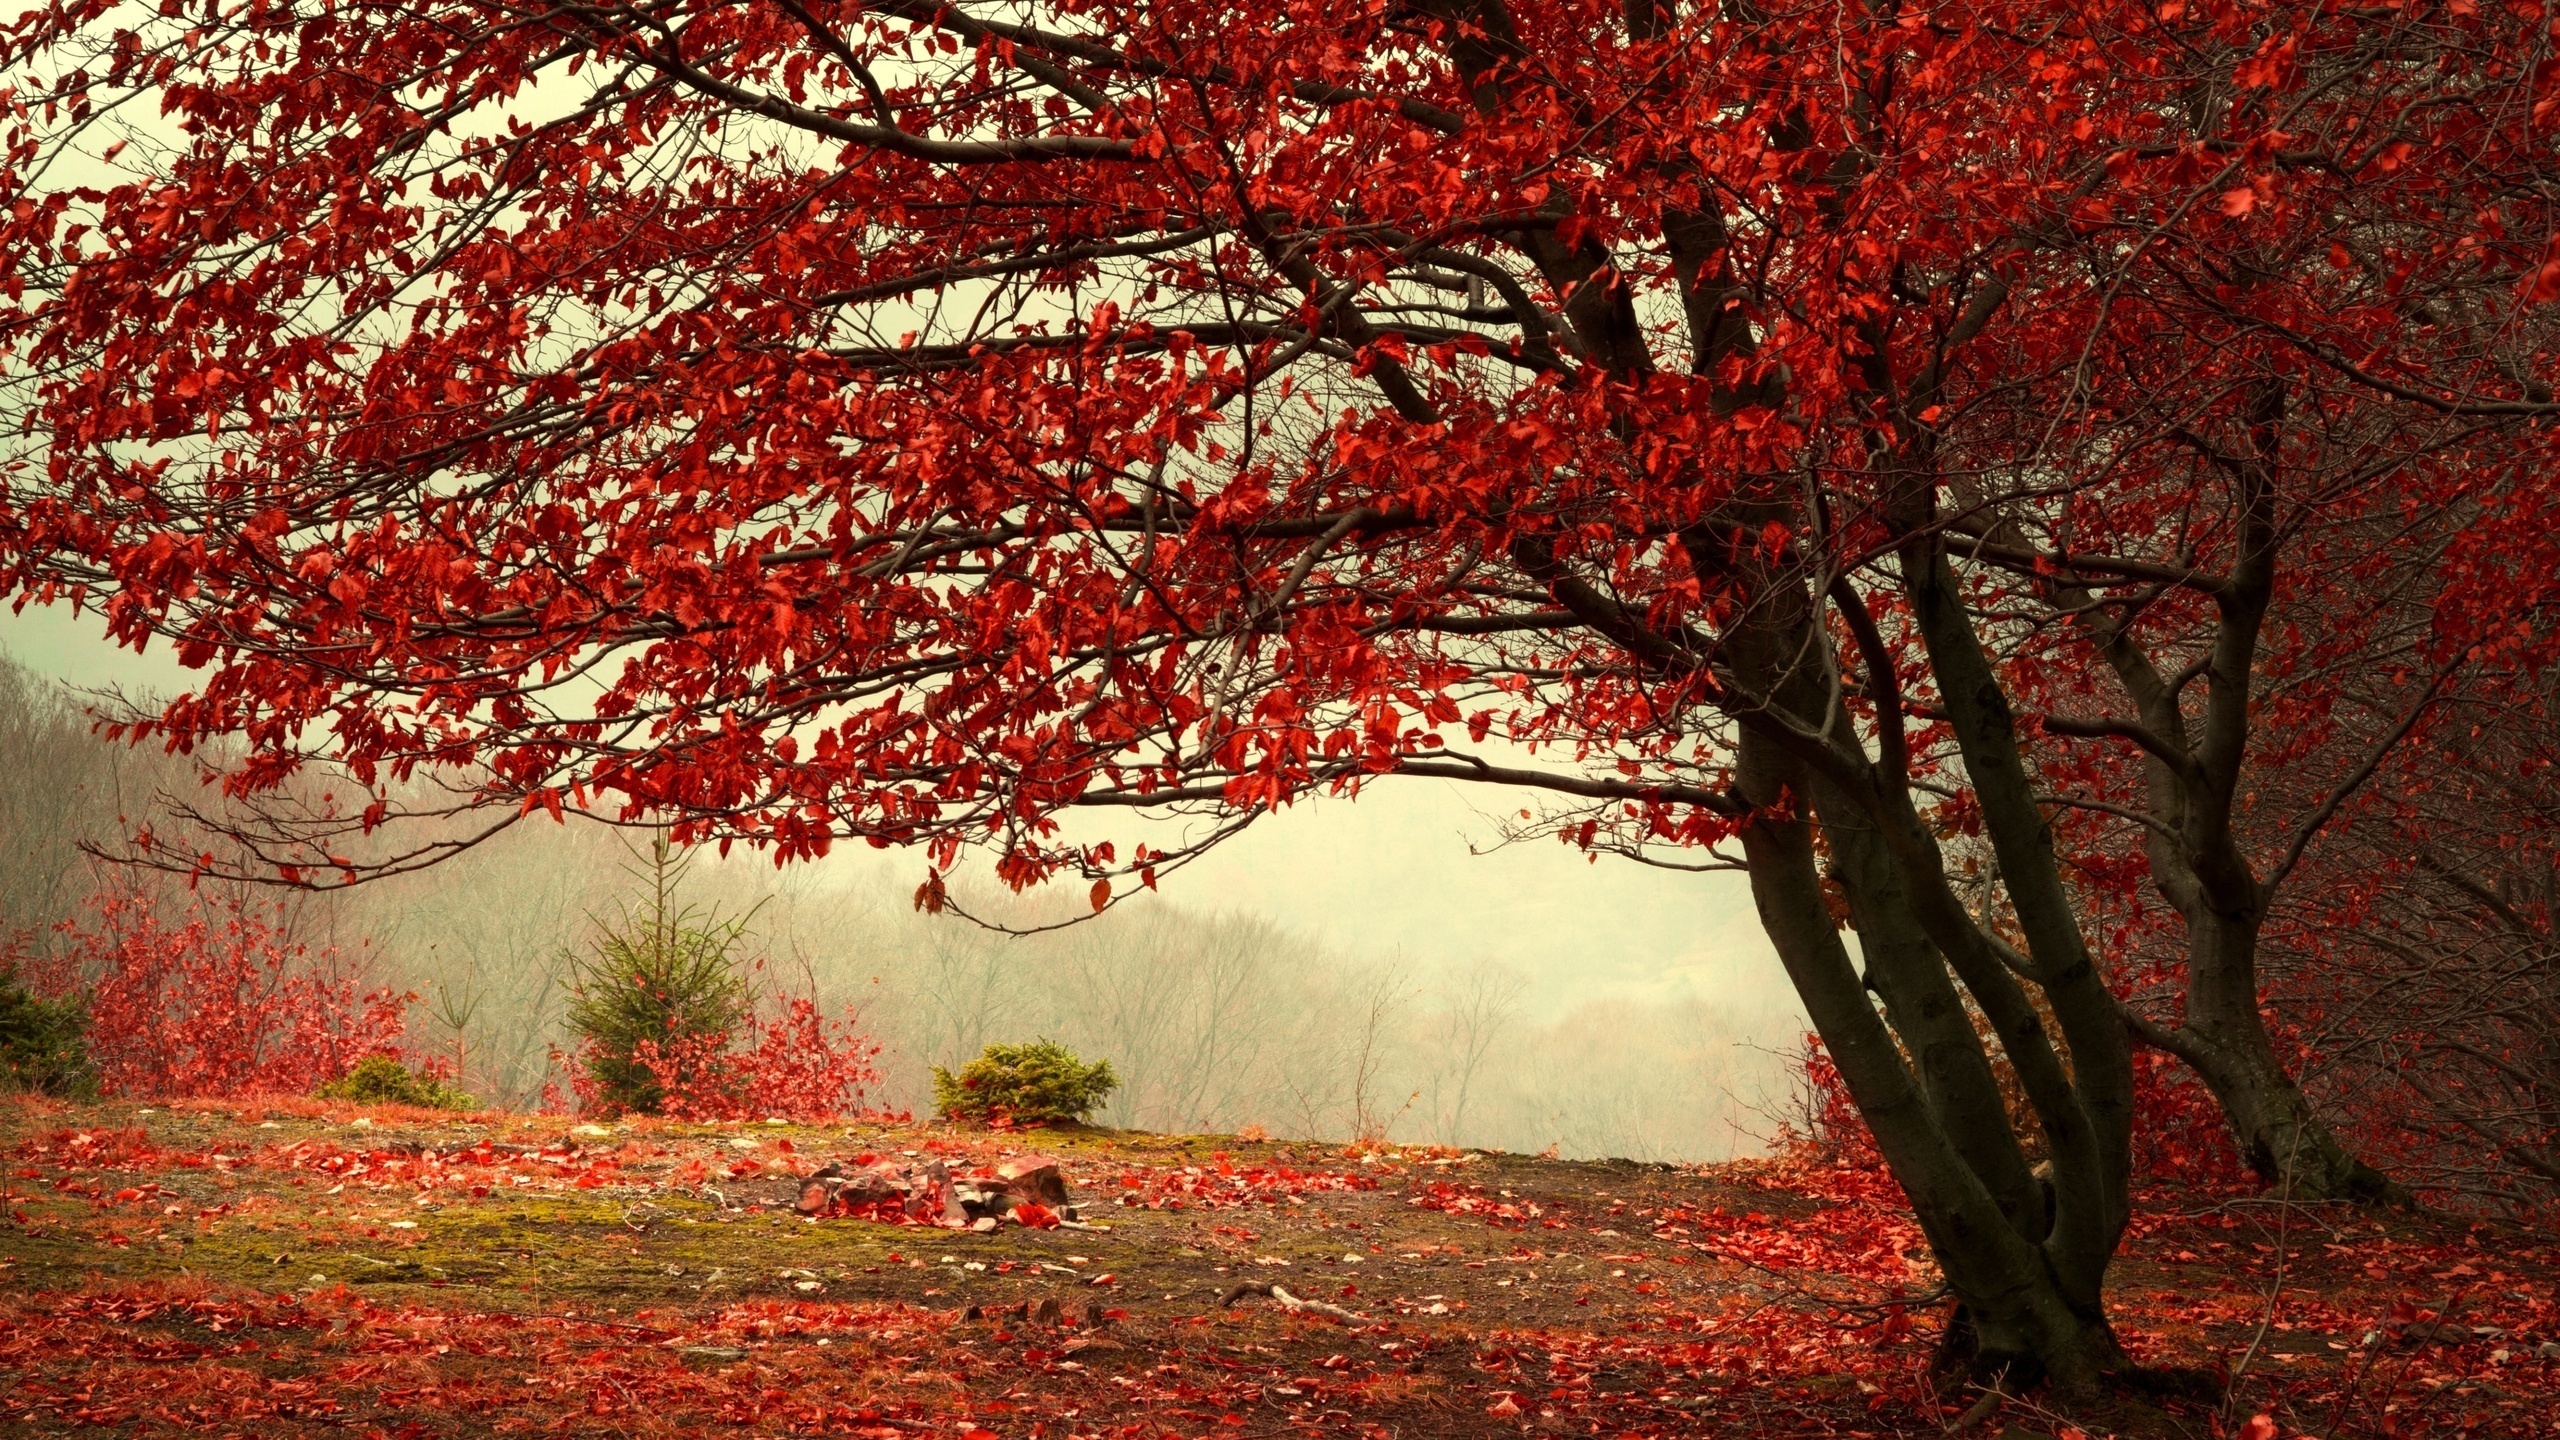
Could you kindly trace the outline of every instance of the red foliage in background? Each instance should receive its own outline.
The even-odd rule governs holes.
[[[778,1012],[749,1022],[745,1036],[724,1031],[637,1043],[633,1058],[653,1074],[666,1095],[659,1112],[668,1118],[686,1120],[731,1120],[773,1117],[822,1122],[862,1110],[865,1090],[881,1080],[872,1062],[881,1048],[860,1032],[856,1012],[849,1008],[841,1019],[828,1019],[811,998],[787,998]],[[572,1097],[580,1114],[608,1109],[583,1052],[568,1056],[554,1049],[554,1067],[569,1071]],[[546,1088],[546,1105],[560,1109],[561,1099],[555,1086]]]
[[[866,1087],[878,1085],[880,1077],[872,1062],[880,1047],[856,1030],[856,1013],[849,1008],[841,1020],[828,1020],[810,998],[792,997],[780,1012],[755,1023],[752,1046],[734,1056],[730,1071],[748,1107],[761,1116],[779,1115],[799,1119],[828,1119],[860,1108]]]
[[[36,989],[51,996],[80,992],[87,1003],[89,1052],[106,1093],[141,1098],[307,1092],[344,1074],[368,1054],[397,1050],[411,993],[365,988],[333,946],[313,952],[286,933],[271,914],[241,899],[192,894],[174,925],[148,894],[112,885],[90,898],[87,919],[63,924],[63,953],[28,969]]]
[[[2212,1093],[2174,1058],[2158,1050],[2138,1049],[2133,1055],[2136,1115],[2132,1155],[2137,1183],[2170,1183],[2199,1188],[2225,1189],[2249,1184],[2249,1174],[2233,1145],[2228,1123]],[[1776,1148],[1808,1160],[1880,1172],[1884,1165],[1873,1136],[1818,1035],[1808,1034],[1791,1063],[1797,1089],[1792,1112],[1780,1123]],[[2359,1144],[2371,1139],[2359,1126],[2353,1131]]]
[[[2133,1164],[2137,1184],[2168,1182],[2203,1188],[2226,1188],[2254,1184],[2234,1145],[2228,1123],[2215,1097],[2184,1065],[2164,1052],[2145,1048],[2134,1051],[2135,1125],[2133,1135]]]
[[[1859,1113],[1838,1068],[1818,1034],[1807,1033],[1801,1049],[1790,1059],[1796,1088],[1791,1113],[1782,1118],[1774,1143],[1777,1150],[1828,1163],[1845,1163],[1855,1168],[1881,1168],[1882,1162],[1872,1133]]]

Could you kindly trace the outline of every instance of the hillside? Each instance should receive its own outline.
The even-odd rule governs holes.
[[[1083,1130],[1007,1135],[920,1124],[578,1127],[559,1117],[435,1114],[315,1103],[65,1106],[21,1099],[0,1112],[9,1167],[0,1272],[0,1430],[29,1435],[796,1434],[1018,1436],[1934,1435],[1961,1420],[1983,1433],[2216,1435],[2221,1392],[2118,1400],[2076,1416],[1934,1388],[1925,1371],[1942,1312],[1930,1267],[1890,1185],[1853,1170],[1763,1162],[1692,1168]],[[2144,1361],[2240,1375],[2228,1414],[2244,1434],[2277,1434],[2549,1436],[2560,1405],[2560,1250],[2549,1235],[2440,1217],[2362,1214],[2251,1198],[2152,1195],[2115,1275],[2119,1325]],[[1033,1150],[1059,1159],[1087,1228],[960,1230],[791,1213],[796,1176],[838,1157],[940,1159],[961,1171]],[[1250,1284],[1340,1310],[1297,1309]]]

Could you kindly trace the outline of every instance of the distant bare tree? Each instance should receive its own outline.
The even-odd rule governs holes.
[[[1351,994],[1354,1027],[1349,1054],[1353,1134],[1363,1141],[1383,1140],[1411,1102],[1392,1111],[1383,1108],[1392,1097],[1386,1084],[1397,1055],[1397,1030],[1413,994],[1401,956],[1361,973]]]
[[[1436,1063],[1425,1080],[1435,1138],[1446,1144],[1462,1143],[1468,1109],[1481,1068],[1517,1017],[1519,1003],[1527,988],[1527,979],[1505,965],[1478,960],[1445,976],[1426,1052]]]
[[[61,689],[0,656],[0,831],[9,852],[0,867],[0,947],[48,945],[53,923],[68,917],[79,899],[82,858],[77,843],[100,809],[100,790],[110,758],[89,731],[89,722]]]
[[[957,923],[922,926],[910,931],[914,948],[904,969],[921,1024],[919,1053],[934,1062],[954,1067],[979,1054],[986,1044],[1020,1038],[1008,1032],[1029,988],[1019,972],[1027,957],[1023,949]]]
[[[1256,1105],[1264,1043],[1281,1000],[1277,974],[1300,946],[1265,919],[1223,915],[1216,917],[1190,953],[1177,1077],[1168,1088],[1167,1102],[1183,1129],[1235,1128]]]

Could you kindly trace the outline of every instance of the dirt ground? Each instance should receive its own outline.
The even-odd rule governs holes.
[[[1969,1416],[1978,1435],[2225,1435],[2369,1435],[2560,1436],[2560,1248],[2547,1233],[2443,1217],[2365,1214],[2234,1196],[2150,1196],[2115,1275],[2117,1325],[2139,1358],[2213,1373],[2212,1393],[2103,1401],[2066,1416],[2033,1395],[1985,1406],[1932,1385],[1925,1364],[1944,1313],[1935,1273],[1889,1182],[1857,1170],[1776,1161],[1694,1167],[1078,1130],[1007,1134],[912,1123],[577,1126],[561,1117],[471,1116],[312,1103],[68,1106],[21,1099],[0,1109],[8,1177],[0,1233],[0,1433],[33,1435],[946,1434],[961,1440],[1039,1436],[1933,1435]],[[1060,1159],[1087,1227],[983,1233],[791,1214],[792,1177],[835,1158],[939,1158],[962,1170],[1028,1152]],[[1247,1285],[1339,1309],[1319,1314]]]

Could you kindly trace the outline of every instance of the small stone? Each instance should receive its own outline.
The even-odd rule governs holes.
[[[681,1347],[677,1352],[684,1361],[707,1363],[725,1363],[741,1361],[747,1358],[747,1351],[738,1348],[711,1346]]]
[[[1001,1222],[997,1217],[991,1215],[979,1217],[970,1223],[970,1230],[977,1233],[990,1233],[1000,1228]]]
[[[2544,1359],[2560,1359],[2560,1341],[2546,1341],[2540,1343],[2536,1349],[2537,1356]]]
[[[607,1138],[612,1132],[603,1126],[590,1123],[573,1126],[568,1133],[572,1136],[583,1138]]]

